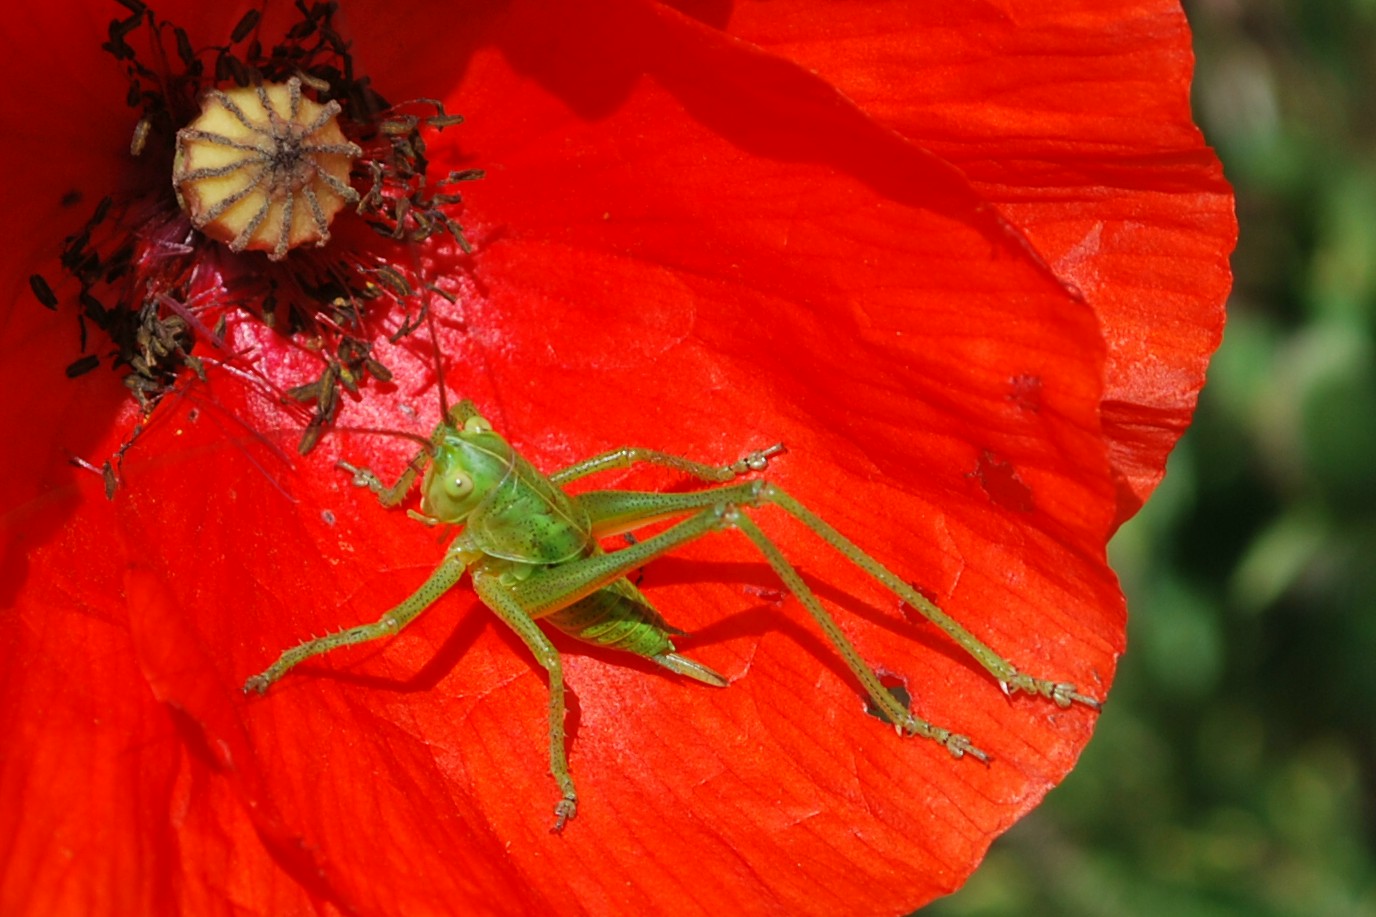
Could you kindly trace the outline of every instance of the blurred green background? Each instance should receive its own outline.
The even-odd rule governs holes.
[[[1366,917],[1376,913],[1376,340],[1376,0],[1194,0],[1184,4],[1196,34],[1195,115],[1236,188],[1241,231],[1225,340],[1210,370],[1194,426],[1171,458],[1168,476],[1148,507],[1117,536],[1110,552],[1130,601],[1129,649],[1097,733],[1076,770],[1041,808],[999,841],[964,890],[923,910],[923,917],[1128,915]]]

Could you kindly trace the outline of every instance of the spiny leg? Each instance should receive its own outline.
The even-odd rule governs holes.
[[[475,590],[484,603],[502,619],[526,644],[549,677],[549,734],[550,770],[562,794],[562,800],[556,807],[556,821],[553,831],[560,832],[577,811],[577,796],[568,765],[565,744],[565,690],[560,657],[558,651],[509,589],[501,583],[499,577],[475,570],[473,581]]]
[[[357,644],[394,635],[461,579],[466,565],[463,556],[451,554],[446,556],[441,564],[418,590],[402,603],[385,613],[374,623],[358,626],[308,641],[286,651],[266,670],[249,678],[244,685],[245,693],[254,692],[263,693],[289,670],[304,660],[342,646]]]
[[[765,483],[760,501],[774,503],[795,517],[836,550],[941,629],[995,677],[1006,691],[1019,691],[1044,697],[1066,709],[1076,702],[1096,710],[1101,708],[1100,702],[1079,692],[1075,685],[1032,676],[1019,670],[954,619],[862,550],[825,521],[775,485]]]
[[[960,758],[967,754],[987,763],[989,756],[973,745],[968,737],[934,725],[916,716],[886,689],[875,672],[863,659],[850,641],[775,544],[745,515],[733,507],[727,513],[723,523],[738,529],[752,541],[790,591],[805,607],[843,657],[871,698],[891,722],[907,733],[930,738],[945,746],[955,758]]]
[[[942,743],[956,758],[968,754],[983,761],[989,758],[966,738],[917,718],[891,695],[778,549],[751,521],[738,511],[738,505],[758,505],[771,486],[759,481],[685,494],[665,494],[600,491],[606,499],[597,501],[593,508],[623,515],[632,507],[654,507],[645,515],[662,516],[669,506],[683,513],[697,507],[700,511],[654,537],[613,553],[600,554],[539,571],[510,588],[517,604],[533,616],[571,604],[645,562],[711,532],[737,526],[750,538],[835,644],[874,701],[894,723],[910,733],[925,736]]]
[[[720,511],[727,504],[751,506],[773,503],[795,517],[841,554],[933,622],[963,648],[1008,691],[1019,691],[1044,697],[1065,708],[1077,703],[1099,710],[1098,700],[1081,693],[1074,684],[1035,677],[1023,672],[798,501],[770,482],[757,481],[680,494],[621,491],[593,491],[579,497],[597,532],[633,529],[637,521],[684,514],[716,505]],[[563,581],[559,586],[550,581],[551,593],[583,587],[573,581],[587,575],[621,574],[684,542],[724,526],[694,516],[651,539],[620,551],[579,562],[594,565],[583,568],[565,565],[549,573]]]
[[[574,464],[549,475],[549,480],[560,485],[585,476],[612,469],[627,468],[637,463],[644,463],[668,468],[705,481],[726,483],[741,475],[766,470],[769,459],[786,451],[784,444],[778,443],[765,449],[752,451],[728,466],[712,466],[672,454],[636,447],[627,447],[610,451]]]

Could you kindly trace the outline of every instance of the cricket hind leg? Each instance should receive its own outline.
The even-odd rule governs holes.
[[[642,564],[677,547],[715,531],[736,527],[746,534],[835,645],[876,706],[903,731],[933,739],[943,745],[955,757],[971,756],[987,762],[988,756],[963,735],[918,718],[887,689],[777,547],[741,511],[741,507],[771,502],[775,489],[766,482],[759,481],[682,494],[664,494],[606,491],[583,496],[595,526],[601,515],[618,520],[633,515],[659,519],[667,512],[697,512],[665,531],[629,547],[539,571],[513,588],[519,604],[538,616],[547,609],[567,607],[569,596],[583,597]]]
[[[1020,692],[1044,697],[1063,709],[1078,704],[1097,710],[1101,709],[1101,702],[1081,692],[1074,684],[1036,677],[1018,669],[935,604],[862,550],[829,524],[777,486],[765,483],[760,502],[773,503],[796,518],[834,549],[942,630],[995,678],[1007,693]]]
[[[764,480],[678,494],[611,491],[590,492],[581,497],[594,526],[611,521],[618,524],[694,512],[680,523],[651,538],[610,554],[596,556],[546,571],[523,583],[523,605],[537,610],[551,605],[561,596],[581,595],[676,547],[714,531],[734,527],[742,529],[832,640],[877,706],[908,731],[933,737],[957,756],[965,754],[983,758],[965,737],[924,722],[903,708],[864,661],[774,544],[740,510],[773,503],[793,516],[860,569],[933,622],[989,672],[1007,692],[1019,691],[1044,697],[1063,707],[1079,704],[1098,710],[1101,702],[1080,692],[1074,684],[1036,677],[1019,670],[963,626],[777,486]]]
[[[989,756],[974,745],[968,737],[931,723],[917,716],[888,689],[883,684],[878,674],[863,658],[797,571],[770,538],[747,516],[736,507],[727,510],[726,524],[737,529],[752,542],[790,591],[808,611],[843,658],[866,692],[888,721],[908,734],[929,738],[946,747],[953,757],[960,758],[969,755],[987,764]]]

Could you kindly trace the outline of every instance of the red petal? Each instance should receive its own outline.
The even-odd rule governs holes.
[[[1164,474],[1166,456],[1190,421],[1209,358],[1221,339],[1224,302],[1232,280],[1227,261],[1238,236],[1231,191],[1191,117],[1189,87],[1193,60],[1187,23],[1175,0],[1141,0],[1107,9],[1099,2],[1017,3],[954,16],[944,6],[863,1],[847,4],[844,17],[811,0],[737,4],[726,29],[821,74],[875,119],[962,169],[979,193],[1013,221],[1058,274],[1082,292],[1100,319],[1109,348],[1102,411],[1119,485],[1119,522],[1134,514]]]
[[[900,911],[959,884],[991,840],[1069,770],[1094,717],[1023,697],[1010,701],[949,642],[776,513],[758,515],[810,577],[867,659],[907,681],[919,714],[968,732],[996,761],[953,761],[935,743],[901,739],[868,715],[840,659],[739,536],[717,536],[649,567],[643,587],[673,622],[696,633],[680,647],[733,680],[717,692],[560,641],[576,700],[570,758],[583,807],[562,837],[548,835],[555,792],[546,769],[543,672],[462,586],[395,640],[322,658],[250,703],[237,694],[244,678],[308,635],[371,619],[415,588],[443,553],[436,535],[347,485],[336,456],[395,473],[408,447],[374,437],[338,436],[303,462],[283,456],[298,433],[230,377],[165,406],[128,459],[129,485],[108,508],[95,478],[73,481],[62,449],[106,455],[123,433],[106,425],[120,394],[107,376],[61,379],[71,315],[48,316],[22,294],[0,342],[5,390],[0,429],[35,429],[22,478],[2,491],[6,534],[22,542],[34,573],[6,563],[4,583],[19,599],[2,627],[5,670],[0,786],[20,788],[55,766],[38,819],[77,809],[88,760],[146,760],[92,785],[103,806],[131,794],[150,801],[124,847],[166,854],[106,873],[108,837],[91,835],[92,856],[62,876],[94,902],[112,886],[138,910],[228,908],[283,914],[321,900],[368,914],[434,911]],[[1020,664],[1104,695],[1122,639],[1121,597],[1101,555],[1116,503],[1098,427],[1104,369],[1100,329],[954,170],[877,126],[807,72],[652,6],[516,4],[498,11],[436,9],[405,50],[442,35],[443,72],[463,76],[449,102],[470,120],[432,149],[443,168],[469,155],[491,175],[470,190],[465,220],[479,246],[471,279],[456,270],[464,314],[442,333],[452,386],[475,398],[517,446],[545,468],[630,441],[720,462],[779,439],[791,446],[770,475]],[[377,425],[424,430],[435,412],[426,345],[413,337],[385,360],[401,369],[399,391],[364,402]],[[380,88],[392,98],[434,93],[436,67],[389,66],[388,36],[355,4],[352,33]],[[58,875],[26,823],[0,869],[0,903],[31,886],[53,895]],[[78,715],[35,720],[31,710],[73,709],[99,685],[120,693],[114,743]],[[80,654],[117,660],[88,674],[58,661]],[[81,636],[99,607],[109,627],[70,646],[50,634]],[[284,373],[279,342],[263,338],[263,368]],[[54,766],[45,747],[91,748],[91,754]]]
[[[727,461],[745,448],[783,438],[793,448],[776,477],[888,560],[908,570],[998,644],[1025,649],[1027,664],[1090,683],[1111,673],[1119,604],[1098,555],[1111,506],[1095,489],[1096,328],[996,226],[982,220],[961,180],[882,132],[837,143],[864,121],[796,69],[749,53],[710,85],[697,61],[724,52],[715,39],[627,11],[580,33],[548,13],[490,24],[500,55],[480,51],[466,66],[464,146],[494,174],[472,192],[466,218],[480,244],[476,295],[465,300],[464,331],[446,336],[452,383],[493,409],[497,423],[545,465],[631,441]],[[361,812],[342,839],[301,815],[301,828],[350,873],[355,857],[425,833],[417,818],[435,812],[437,840],[401,848],[414,871],[437,874],[479,810],[517,873],[512,885],[537,889],[547,899],[643,908],[665,899],[704,909],[744,909],[765,890],[794,910],[827,907],[821,888],[867,908],[905,908],[957,881],[995,830],[1031,804],[1069,764],[1093,718],[1021,700],[1013,705],[930,629],[900,623],[896,606],[795,530],[765,517],[834,599],[853,591],[847,624],[868,656],[908,680],[925,715],[972,731],[1000,760],[989,771],[920,742],[902,742],[869,717],[839,662],[788,602],[777,607],[740,588],[772,582],[762,564],[725,536],[650,569],[646,586],[676,623],[702,631],[693,654],[737,680],[727,692],[711,692],[573,650],[568,667],[580,708],[572,755],[584,812],[555,845],[548,836],[553,788],[542,759],[544,680],[517,643],[466,600],[444,603],[393,644],[328,661],[252,709],[254,729],[285,785],[277,804],[323,794]],[[216,516],[226,582],[266,581],[243,598],[244,621],[221,623],[211,645],[248,631],[257,643],[233,671],[250,673],[303,635],[371,618],[412,589],[440,553],[431,534],[351,493],[325,461],[289,488],[303,506],[330,509],[339,531],[276,530]],[[667,92],[593,67],[628,46],[699,75]],[[256,514],[282,497],[246,464],[222,471],[198,456],[189,489],[208,473]],[[571,104],[615,110],[616,125],[588,121],[514,76],[505,61],[520,61],[536,84],[585,92]],[[401,699],[319,676],[337,666],[396,679],[426,673]],[[396,719],[417,746],[439,750],[444,764],[417,786],[417,763],[397,750]],[[704,107],[764,77],[780,85],[737,111]],[[800,163],[742,155],[740,148],[777,146],[777,133]],[[183,603],[191,608],[224,592],[224,582],[195,582]],[[1027,520],[1020,499],[1004,500],[1017,473],[1040,511]],[[1046,579],[1072,570],[1092,591],[1081,597]],[[956,219],[894,203],[894,198],[941,203]],[[343,765],[320,721],[351,743]],[[1024,320],[1009,323],[1003,297],[1017,293]],[[683,104],[703,106],[711,125],[676,114]],[[998,583],[1010,573],[1026,585],[1016,601]],[[713,884],[683,874],[683,862],[702,863]],[[1044,379],[1028,403],[1015,380]],[[528,138],[561,137],[557,157]],[[1038,650],[1025,635],[1064,632]],[[989,543],[1023,541],[1018,558]],[[451,638],[456,607],[471,609]],[[999,324],[997,339],[969,332]],[[347,458],[373,448],[355,439]]]

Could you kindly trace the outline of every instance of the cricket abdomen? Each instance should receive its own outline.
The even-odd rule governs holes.
[[[628,581],[618,580],[564,608],[542,617],[561,631],[589,643],[649,657],[675,651],[669,634],[677,633]]]
[[[717,687],[727,686],[726,679],[708,667],[678,654],[670,636],[683,632],[668,624],[628,580],[616,581],[568,606],[543,617],[559,630],[588,643],[632,653],[647,658],[672,671]]]

